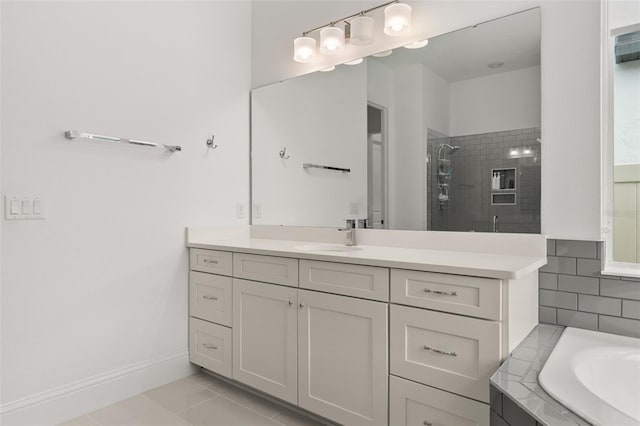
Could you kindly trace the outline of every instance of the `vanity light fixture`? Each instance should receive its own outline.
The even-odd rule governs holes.
[[[372,43],[375,39],[375,20],[372,18],[367,16],[361,15],[350,21],[350,43],[354,45],[367,45]]]
[[[299,37],[294,40],[294,59],[296,62],[305,63],[311,62],[315,56],[316,45],[316,41],[314,38],[303,36],[304,37]]]
[[[404,47],[408,49],[416,49],[424,47],[428,44],[429,40],[427,39],[423,40],[410,43],[402,47]]]
[[[320,32],[320,53],[327,55],[337,55],[342,53],[345,43],[345,35],[343,29],[333,26],[323,28]]]
[[[390,36],[397,36],[404,35],[411,31],[411,6],[400,2],[400,0],[394,0],[339,19],[318,27],[303,32],[301,37],[297,37],[294,41],[294,53],[293,58],[296,62],[305,63],[311,62],[316,55],[316,39],[309,34],[320,31],[319,49],[321,54],[332,56],[341,54],[346,44],[357,46],[371,44],[375,39],[375,20],[365,14],[384,7],[385,22],[384,27],[384,33]],[[335,24],[344,23],[344,30]]]
[[[327,67],[319,70],[319,71],[324,72],[329,72],[335,70],[335,66],[329,66],[331,67]]]
[[[401,36],[411,31],[411,16],[412,8],[407,4],[401,3],[397,3],[386,7],[384,11],[385,17],[384,33],[390,36]]]

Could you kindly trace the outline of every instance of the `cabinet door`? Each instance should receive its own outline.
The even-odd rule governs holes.
[[[388,304],[301,290],[298,294],[299,307],[298,324],[299,356],[299,406],[340,423],[351,425],[381,425],[387,423],[388,389],[388,359],[387,355],[388,333]]]
[[[297,402],[297,289],[257,282],[234,279],[233,286],[233,378],[241,382],[294,404]]]
[[[390,376],[390,425],[397,426],[449,425],[454,426],[490,426],[489,406],[485,404],[434,388],[392,376]]]
[[[230,277],[192,271],[190,271],[189,281],[190,283],[190,316],[199,318],[208,321],[231,327],[232,321],[232,304],[231,300],[232,284],[232,278]]]
[[[229,276],[232,276],[232,253],[221,251],[190,248],[190,269],[196,271],[211,273]]]
[[[259,255],[255,255],[243,253],[233,253],[233,274],[235,277],[258,281],[284,285],[298,287],[298,259],[274,256]]]
[[[389,301],[389,269],[380,267],[336,263],[320,261],[300,260],[299,267],[300,287],[331,293],[382,301]]]
[[[199,365],[224,376],[231,377],[232,367],[232,334],[230,328],[191,317],[189,321],[189,338],[190,360],[195,364]]]
[[[499,367],[501,358],[500,343],[500,323],[420,309],[391,305],[391,323],[390,327],[391,339],[390,353],[392,374],[484,402],[489,402],[489,378]]]

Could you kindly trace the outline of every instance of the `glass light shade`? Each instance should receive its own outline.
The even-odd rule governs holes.
[[[372,55],[372,56],[377,57],[386,57],[392,54],[392,50],[386,50]]]
[[[330,72],[334,70],[335,70],[335,66],[329,66],[331,67],[327,67],[319,70],[321,72]]]
[[[363,62],[363,58],[359,58],[354,60],[346,62],[345,61],[345,65],[357,65]]]
[[[410,43],[404,46],[405,48],[412,49],[416,49],[424,47],[427,45],[429,40],[427,39],[423,40]]]
[[[384,34],[391,36],[397,36],[407,34],[411,29],[411,6],[403,3],[398,3],[388,6],[384,9],[385,19]]]
[[[302,63],[307,63],[312,61],[315,55],[316,44],[316,40],[314,38],[303,36],[304,37],[299,37],[294,40],[294,61]]]
[[[320,52],[325,55],[337,55],[343,52],[345,40],[344,32],[342,29],[335,27],[325,27],[320,32]]]
[[[367,45],[373,43],[375,36],[374,37],[375,29],[375,21],[373,18],[366,16],[359,16],[350,21],[350,43],[354,45]]]

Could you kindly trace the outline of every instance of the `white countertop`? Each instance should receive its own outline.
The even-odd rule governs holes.
[[[546,256],[521,256],[472,252],[362,245],[357,246],[358,250],[345,252],[321,251],[312,251],[300,249],[301,246],[318,244],[317,242],[248,238],[242,238],[217,240],[204,238],[189,238],[187,247],[296,258],[406,269],[503,279],[517,279],[535,271],[546,263]]]

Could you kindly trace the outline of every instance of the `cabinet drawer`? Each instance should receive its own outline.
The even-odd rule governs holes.
[[[214,372],[230,378],[232,375],[232,332],[230,328],[211,323],[195,318],[190,318],[189,329],[189,337],[190,359],[194,363]]]
[[[489,406],[478,402],[430,387],[422,385],[392,376],[390,376],[390,419],[389,424],[396,426],[403,425],[412,426],[435,425],[476,426],[490,426]]]
[[[485,402],[489,401],[489,376],[498,369],[501,357],[500,344],[500,323],[425,310],[392,305],[390,326],[391,342],[390,353],[391,373],[426,384]]]
[[[290,258],[247,254],[243,253],[233,253],[233,271],[234,277],[243,278],[251,280],[259,281],[296,287],[298,286],[298,260]]]
[[[190,270],[212,273],[230,276],[232,275],[232,253],[230,252],[219,251],[199,249],[192,248],[190,251]]]
[[[317,261],[300,260],[300,287],[327,292],[382,301],[389,301],[389,270],[385,268]]]
[[[190,290],[190,315],[205,320],[213,322],[230,327],[232,322],[232,278],[223,276],[191,271],[189,276]]]
[[[398,303],[459,314],[495,320],[501,320],[501,280],[416,271],[391,269],[391,301]]]

